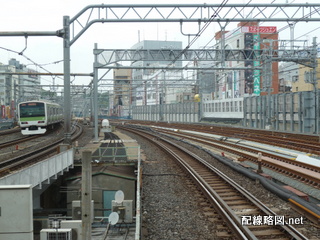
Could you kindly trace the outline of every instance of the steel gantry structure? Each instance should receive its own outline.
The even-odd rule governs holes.
[[[258,50],[252,49],[248,50],[242,49],[188,49],[183,51],[172,49],[118,49],[114,50],[110,49],[94,49],[94,53],[96,61],[94,64],[95,69],[111,69],[115,68],[114,64],[125,61],[133,62],[142,61],[160,61],[169,60],[173,61],[165,67],[161,66],[145,66],[141,67],[131,66],[116,66],[117,69],[140,69],[173,70],[181,70],[181,67],[175,67],[174,62],[179,61],[203,61],[212,62],[212,65],[205,67],[196,66],[192,67],[183,67],[183,70],[245,70],[249,67],[225,67],[224,64],[213,64],[216,63],[221,63],[224,61],[243,61],[254,60],[259,62],[261,66],[252,66],[251,69],[256,70],[262,70],[263,74],[263,90],[268,93],[268,97],[270,100],[270,88],[272,81],[271,77],[272,68],[271,66],[272,62],[294,62],[312,68],[312,81],[314,84],[314,89],[317,89],[316,73],[317,61],[317,44],[315,38],[311,47],[304,44],[301,46],[290,45],[291,41],[281,41],[280,45],[278,40],[273,40],[274,44],[268,41],[268,45]],[[268,122],[271,118],[271,107],[268,106]],[[280,46],[274,49],[274,45]],[[268,103],[270,106],[271,99]]]
[[[89,5],[83,9],[71,19],[68,15],[63,17],[63,27],[61,30],[49,32],[0,32],[0,36],[21,36],[25,37],[34,36],[55,36],[63,38],[64,66],[64,93],[65,143],[71,143],[70,128],[71,128],[70,89],[70,48],[83,33],[92,25],[96,23],[114,23],[137,22],[173,22],[180,23],[182,35],[183,33],[183,24],[191,22],[199,23],[199,34],[201,30],[201,24],[209,24],[213,22],[218,22],[223,31],[229,22],[255,22],[258,20],[266,22],[286,22],[292,27],[298,22],[320,22],[320,4],[314,4],[308,3],[304,4],[160,4],[156,5],[144,4],[136,5],[138,4],[124,5],[119,4],[111,5]],[[97,76],[94,76],[95,80],[94,87],[97,93]],[[95,118],[95,126],[99,122]],[[98,73],[95,67],[95,75]],[[223,47],[223,40],[221,44]]]
[[[269,56],[274,61],[291,61],[311,67],[314,67],[314,59],[317,52],[317,46],[313,45],[306,48],[298,48],[288,49],[284,48],[274,49],[261,49],[257,50],[229,49],[225,50],[217,49],[189,49],[182,52],[179,50],[174,50],[158,49],[154,50],[142,49],[118,49],[114,50],[110,49],[95,49],[94,54],[98,56],[98,62],[96,67],[105,69],[114,68],[113,64],[124,61],[128,61],[132,62],[139,61],[156,61],[171,60],[166,58],[166,56],[172,56],[172,62],[173,61],[193,61],[193,60],[214,62],[229,61],[245,61],[254,59],[257,60],[262,60],[264,56]],[[141,67],[145,69],[158,69],[158,67]],[[223,67],[217,67],[213,66],[209,69],[220,69]],[[168,65],[167,69],[176,69],[173,67]],[[183,67],[183,69],[194,69],[191,67]],[[130,66],[126,66],[122,68],[130,68]],[[121,68],[119,65],[115,68]],[[247,69],[246,67],[238,69]],[[137,68],[136,66],[131,68]],[[195,69],[201,69],[200,67]],[[202,69],[208,69],[207,67]]]

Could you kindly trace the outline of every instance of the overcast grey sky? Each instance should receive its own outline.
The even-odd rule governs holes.
[[[180,35],[180,27],[178,23],[172,23],[168,24],[160,23],[144,23],[136,24],[132,23],[110,24],[104,24],[98,23],[91,26],[71,48],[71,72],[75,73],[79,72],[84,73],[88,73],[92,72],[93,57],[92,51],[94,43],[98,43],[99,48],[112,49],[116,48],[127,49],[138,42],[138,33],[139,31],[141,40],[170,40],[183,41],[183,46],[187,46],[187,37]],[[164,4],[168,3],[173,4],[182,4],[179,0],[114,0],[96,2],[91,0],[14,0],[7,1],[2,1],[0,12],[0,32],[9,31],[55,31],[61,29],[64,14],[73,18],[81,9],[88,5],[95,4]],[[28,46],[24,53],[25,57],[17,55],[17,53],[0,49],[0,62],[6,64],[10,58],[15,58],[25,65],[33,64],[26,57],[37,63],[40,64],[50,63],[45,68],[52,72],[63,72],[63,63],[50,64],[59,61],[63,59],[62,39],[57,37],[28,37]],[[22,37],[0,37],[0,47],[9,49],[18,52],[22,51],[25,47],[25,39]],[[208,43],[208,42],[220,28],[216,23],[212,23],[206,31],[192,47],[195,48],[200,48]],[[319,23],[308,24],[308,29],[303,25],[296,29],[295,37],[300,36],[319,25]],[[205,3],[210,4],[221,3],[221,0],[184,0],[183,4]],[[75,82],[78,84],[87,84],[91,79],[77,78]],[[248,0],[231,0],[227,3],[246,3],[251,2]],[[254,0],[250,3],[271,3],[273,0]],[[296,0],[295,3],[318,3],[318,0],[314,0],[302,1]],[[276,0],[275,3],[280,3],[293,2],[293,0]],[[303,38],[311,38],[318,32],[313,32]],[[53,80],[47,77],[43,84],[49,84]],[[229,24],[226,29],[231,30],[235,25]],[[30,65],[31,68],[41,71],[39,68]],[[272,23],[268,23],[269,26],[276,25],[281,25]],[[289,37],[289,30],[285,34]],[[56,83],[63,83],[59,79]]]

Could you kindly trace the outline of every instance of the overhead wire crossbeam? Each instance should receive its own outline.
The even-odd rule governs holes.
[[[220,22],[255,22],[259,19],[266,22],[296,22],[303,21],[307,22],[316,21],[320,21],[320,4],[309,3],[301,4],[276,4],[224,4],[222,9],[220,4],[183,4],[179,5],[173,4],[159,4],[155,5],[147,4],[135,4],[123,5],[119,4],[107,5],[90,5],[84,8],[70,20],[70,46],[93,24],[100,22],[104,23],[137,22],[206,22],[214,17],[213,21]],[[273,17],[275,12],[277,12],[277,17]],[[247,14],[242,13],[244,8]]]
[[[259,50],[247,50],[229,49],[223,51],[219,49],[190,49],[186,50],[181,53],[181,50],[166,50],[160,49],[154,50],[140,49],[119,49],[115,50],[107,49],[99,49],[94,52],[97,54],[99,63],[98,68],[108,68],[112,65],[119,62],[126,61],[136,62],[137,61],[167,61],[172,58],[176,59],[176,56],[181,56],[177,59],[180,61],[201,61],[218,62],[223,60],[228,61],[236,61],[261,60],[263,56],[267,54],[275,61],[293,61],[301,63],[310,62],[310,59],[314,58],[314,54],[313,49],[309,48],[303,49],[272,49],[272,52],[270,53],[263,49]],[[149,67],[141,67],[144,69],[150,68],[151,69],[155,69],[158,67],[151,66]],[[172,67],[168,67],[168,69],[177,69],[173,65]],[[112,68],[121,68],[118,66],[112,66]],[[184,70],[185,67],[179,68]],[[212,69],[212,65],[208,68]],[[140,67],[132,67],[136,69]],[[132,68],[130,67],[122,67],[125,68]]]

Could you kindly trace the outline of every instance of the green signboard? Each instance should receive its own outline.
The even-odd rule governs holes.
[[[253,74],[253,93],[258,96],[259,94],[260,96],[260,70],[258,70],[254,69]],[[260,44],[259,39],[260,41],[260,36],[259,34],[255,34],[254,36],[253,34],[253,42],[254,40],[253,49],[255,50],[259,50],[260,48]],[[260,62],[258,61],[253,61],[253,65],[254,67],[258,67],[260,66]]]

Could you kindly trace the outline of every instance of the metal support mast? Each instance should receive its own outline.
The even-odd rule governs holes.
[[[315,38],[314,36],[312,46],[313,44],[313,51],[312,51],[315,55],[311,60],[313,66],[312,69],[312,83],[314,88],[315,104],[315,133],[320,134],[320,129],[319,120],[320,122],[319,109],[319,92],[318,88],[317,69],[317,65],[318,65],[316,53],[317,53],[317,47],[316,36]],[[319,136],[319,142],[320,140],[320,135]]]
[[[70,33],[69,20],[69,16],[64,16],[63,21],[63,29],[64,33],[63,40],[63,44],[64,66],[64,124],[65,136],[64,143],[67,144],[71,144],[71,114],[70,83]]]
[[[266,39],[262,42],[266,43],[266,48],[265,53],[263,56],[264,63],[263,68],[264,68],[263,75],[264,76],[263,83],[263,91],[267,92],[266,110],[265,112],[266,116],[264,124],[265,127],[268,126],[272,129],[272,108],[273,108],[271,99],[272,85],[272,59],[273,45],[273,41],[269,39]]]
[[[93,88],[93,100],[94,118],[94,141],[97,142],[98,140],[98,68],[96,67],[98,62],[98,56],[96,53],[94,56],[94,69]],[[94,52],[98,47],[97,43],[95,43],[94,46]]]

